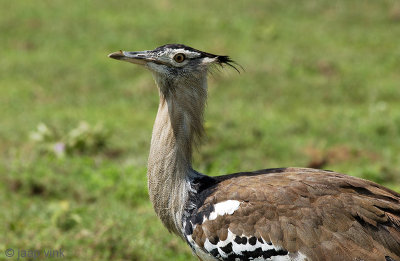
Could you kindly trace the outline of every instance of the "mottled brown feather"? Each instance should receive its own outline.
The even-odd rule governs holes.
[[[217,177],[220,182],[212,194],[207,198],[199,210],[213,204],[227,200],[237,200],[241,202],[240,207],[231,215],[218,216],[215,220],[205,222],[196,226],[192,236],[198,245],[203,246],[204,240],[203,233],[209,238],[217,234],[224,234],[221,239],[226,238],[227,228],[236,235],[255,236],[260,237],[291,252],[299,251],[305,255],[311,260],[384,260],[385,256],[390,256],[395,260],[400,260],[400,194],[369,181],[337,173],[310,169],[289,168],[285,169],[260,171],[255,173],[241,173]]]

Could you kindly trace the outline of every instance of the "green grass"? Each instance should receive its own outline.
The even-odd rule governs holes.
[[[164,229],[156,217],[147,196],[145,171],[152,124],[156,113],[158,98],[150,73],[127,63],[118,63],[106,57],[108,53],[119,50],[138,50],[151,49],[166,43],[183,43],[205,51],[229,55],[246,69],[241,75],[228,68],[210,77],[208,106],[206,114],[207,138],[195,157],[195,168],[210,175],[272,167],[320,165],[324,168],[370,179],[400,191],[400,47],[397,40],[400,33],[400,4],[394,0],[370,1],[356,0],[352,1],[304,0],[291,3],[284,1],[196,1],[85,1],[69,2],[60,0],[44,1],[10,1],[0,0],[0,35],[1,56],[0,63],[0,200],[0,251],[10,248],[21,249],[64,249],[65,260],[195,260],[187,246]],[[101,123],[114,134],[108,141],[108,150],[94,154],[69,156],[61,159],[40,153],[28,136],[41,121],[60,132],[66,132],[77,126],[81,120],[92,124]],[[17,260],[7,257],[1,251],[0,260]]]

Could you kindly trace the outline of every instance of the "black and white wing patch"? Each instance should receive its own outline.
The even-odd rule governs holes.
[[[261,237],[240,235],[235,234],[228,228],[232,225],[229,218],[240,206],[241,202],[237,200],[227,200],[209,206],[202,211],[197,212],[189,219],[184,222],[185,234],[188,243],[201,260],[275,260],[279,261],[288,260],[305,260],[305,256],[300,253],[290,253],[286,250],[266,240]]]

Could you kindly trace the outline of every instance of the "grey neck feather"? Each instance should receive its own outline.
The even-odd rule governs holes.
[[[153,129],[149,159],[148,160],[148,186],[150,199],[157,214],[169,231],[181,236],[183,207],[185,206],[190,188],[190,179],[199,174],[192,170],[191,166],[193,146],[203,133],[203,115],[207,94],[207,86],[206,73],[203,74],[195,75],[185,78],[174,78],[171,80],[165,80],[170,78],[163,78],[154,73],[154,77],[159,88],[160,97],[160,101],[157,115]]]

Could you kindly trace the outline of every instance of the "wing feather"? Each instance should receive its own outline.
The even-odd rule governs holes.
[[[238,236],[240,241],[240,237],[256,238],[293,256],[305,255],[310,260],[353,260],[358,258],[369,260],[383,260],[387,255],[396,260],[400,260],[400,194],[369,181],[336,173],[309,169],[291,169],[268,170],[249,173],[239,173],[226,176],[217,177],[219,183],[198,211],[227,200],[240,200],[240,207],[230,215],[226,214],[219,216],[215,219],[196,224],[192,236],[194,241],[206,251],[203,246],[206,239],[214,243],[228,240],[228,232]],[[253,245],[246,244],[246,248],[253,249]]]

